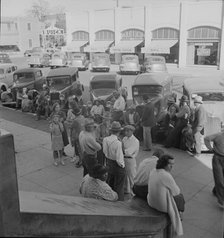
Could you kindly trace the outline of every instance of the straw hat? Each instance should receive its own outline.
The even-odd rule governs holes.
[[[194,99],[194,103],[196,103],[203,104],[202,97],[200,96],[196,96]]]

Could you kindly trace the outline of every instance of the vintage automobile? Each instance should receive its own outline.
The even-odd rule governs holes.
[[[110,70],[110,59],[109,54],[105,53],[94,53],[93,55],[93,59],[91,65],[93,73],[95,71],[104,71],[109,72]]]
[[[46,78],[47,84],[50,90],[50,95],[49,102],[50,100],[50,105],[52,105],[56,102],[57,102],[61,101],[60,100],[62,96],[67,103],[68,98],[71,96],[75,95],[76,90],[79,88],[83,91],[84,90],[83,86],[78,79],[79,78],[78,69],[74,67],[66,67],[64,68],[58,68],[50,71]]]
[[[141,72],[167,72],[166,62],[164,57],[162,56],[150,56],[146,58],[145,59],[143,65],[141,69]]]
[[[103,103],[106,104],[106,102],[111,100],[113,97],[113,92],[116,91],[120,90],[122,86],[122,77],[118,75],[114,74],[101,74],[103,75],[98,75],[92,76],[91,80],[90,81],[90,97],[91,101],[98,99]]]
[[[58,51],[56,52],[53,54],[52,53],[52,57],[50,61],[50,66],[51,68],[66,67],[67,65],[67,57],[65,52]]]
[[[143,95],[148,95],[148,97],[154,101],[155,105],[155,114],[157,117],[165,111],[167,107],[167,103],[168,99],[172,94],[173,87],[173,83],[172,76],[167,73],[145,73],[137,76],[132,86],[132,92],[133,102],[136,106],[136,109],[139,113],[141,117],[143,109],[144,104],[143,99]]]
[[[7,89],[13,85],[13,73],[17,70],[17,66],[13,64],[0,64],[0,91],[2,91],[0,92],[7,91]]]
[[[7,100],[6,100],[2,103],[3,105],[12,104],[16,104],[16,103],[18,92],[21,93],[24,91],[28,92],[30,90],[35,90],[38,92],[42,91],[43,87],[43,84],[47,82],[46,81],[45,77],[42,75],[42,71],[40,69],[32,68],[24,68],[26,69],[21,69],[14,72],[13,77],[13,86],[7,91],[8,95]],[[4,98],[6,98],[6,95],[4,95]],[[3,94],[2,96],[1,94],[1,100],[2,98]]]
[[[40,52],[36,52],[31,55],[27,61],[29,66],[32,67],[36,66],[39,67],[48,67],[50,64],[50,55],[47,53]]]
[[[201,78],[200,77],[196,78],[191,78],[185,79],[183,87],[183,94],[189,97],[190,105],[193,109],[194,105],[194,99],[197,95],[202,97],[203,101],[203,106],[206,112],[206,122],[204,130],[204,135],[210,135],[219,132],[223,129],[224,125],[224,86],[220,78],[214,77],[210,78],[206,77]],[[206,150],[205,144],[202,147],[203,150]]]
[[[6,53],[0,53],[0,63],[12,63],[12,62],[8,54]]]
[[[89,59],[88,61],[87,57],[85,53],[79,53],[71,52],[66,53],[68,54],[68,64],[74,67],[76,67],[80,70],[88,70],[89,64]]]
[[[34,53],[43,53],[44,51],[45,50],[41,47],[32,47],[34,48],[25,51],[24,54],[25,57],[29,57]]]
[[[139,59],[137,55],[134,55],[129,54],[125,55],[122,55],[122,61],[119,67],[120,73],[133,73],[138,74],[140,72],[140,68]]]

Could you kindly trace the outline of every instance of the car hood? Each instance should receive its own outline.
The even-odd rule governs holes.
[[[207,113],[209,115],[213,117],[217,117],[220,118],[221,121],[224,122],[224,102],[204,102],[203,106]]]
[[[24,88],[34,83],[32,82],[34,81],[30,82],[18,83],[11,88]]]

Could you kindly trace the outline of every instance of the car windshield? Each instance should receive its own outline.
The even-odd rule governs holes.
[[[0,68],[0,74],[4,74],[4,69]]]
[[[147,71],[152,72],[162,72],[167,71],[166,65],[162,63],[155,63],[157,64],[153,64],[149,66],[150,67],[146,69]]]
[[[159,85],[140,85],[138,86],[134,86],[133,89],[133,97],[137,102],[138,104],[142,104],[143,102],[143,95],[147,95],[151,98],[160,96],[162,92],[163,87]]]
[[[109,94],[113,93],[116,88],[116,86],[115,82],[111,81],[101,81],[99,82],[91,82],[91,84],[92,92],[95,97],[104,96],[111,95]]]
[[[55,77],[47,78],[47,82],[48,86],[52,89],[59,90],[61,90],[67,87],[71,84],[71,81],[69,76],[63,76],[59,77]]]
[[[203,93],[197,93],[197,95],[202,97],[203,101],[222,101],[223,103],[224,99],[224,92],[205,92]]]
[[[138,58],[134,56],[126,56],[122,58],[122,61],[125,62],[138,62]]]
[[[13,79],[14,77],[14,82],[25,83],[30,82],[34,80],[34,73],[32,72],[21,72],[23,73],[18,73],[14,74]]]

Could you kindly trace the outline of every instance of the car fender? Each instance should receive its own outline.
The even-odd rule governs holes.
[[[8,89],[8,85],[4,83],[0,83],[0,88],[2,93],[2,91],[7,91]],[[6,90],[3,90],[4,89]]]

